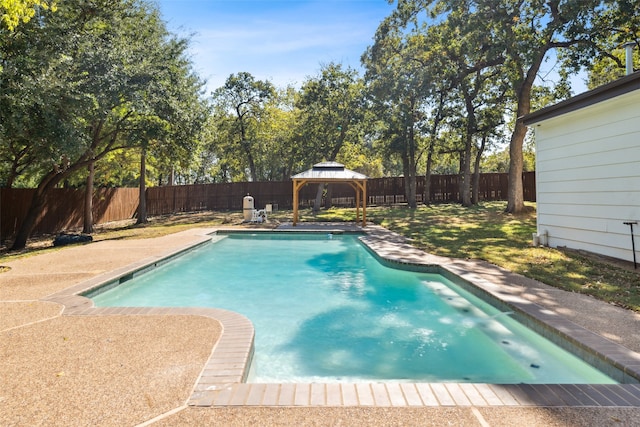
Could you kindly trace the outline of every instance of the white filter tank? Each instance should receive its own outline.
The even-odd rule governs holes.
[[[251,221],[252,219],[253,212],[254,208],[254,200],[252,196],[248,195],[243,198],[243,217],[244,221]]]

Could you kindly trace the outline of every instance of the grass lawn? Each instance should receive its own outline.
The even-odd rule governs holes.
[[[599,299],[640,312],[640,270],[635,271],[618,263],[587,254],[572,251],[532,246],[532,235],[536,230],[535,209],[521,215],[504,214],[506,202],[486,202],[468,209],[454,203],[419,207],[413,210],[405,207],[367,207],[367,220],[408,237],[414,246],[434,254],[448,257],[482,259],[512,271],[562,289],[591,295]],[[137,226],[132,223],[98,227],[94,236],[94,241],[109,239],[148,238],[174,233],[195,226],[215,226],[227,224],[239,224],[242,220],[242,212],[204,212],[192,214],[179,214],[168,217],[152,218],[150,223],[145,226]],[[314,215],[308,210],[299,212],[301,221],[355,221],[355,209],[342,209],[334,208]],[[51,246],[51,238],[30,241],[28,251],[21,254],[8,254],[3,252],[0,262],[19,256],[26,256],[40,250],[58,250]],[[281,211],[272,213],[270,220],[291,222],[291,211]]]

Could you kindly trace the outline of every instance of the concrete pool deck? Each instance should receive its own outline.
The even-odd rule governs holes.
[[[602,385],[518,385],[502,386],[479,384],[244,384],[245,364],[251,358],[253,329],[245,318],[222,310],[154,308],[94,308],[89,301],[74,294],[121,275],[210,239],[211,229],[195,229],[160,238],[140,240],[104,241],[52,251],[0,264],[12,267],[10,271],[0,274],[0,373],[3,379],[0,394],[0,425],[198,425],[212,423],[223,425],[439,425],[640,425],[640,384]],[[549,324],[555,325],[570,339],[583,344],[631,372],[640,371],[640,315],[582,295],[564,292],[478,261],[437,258],[413,248],[399,236],[371,225],[364,242],[381,256],[405,263],[439,264]],[[342,224],[302,224],[294,229],[353,230]]]

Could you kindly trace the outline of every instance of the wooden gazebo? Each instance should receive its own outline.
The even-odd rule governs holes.
[[[356,195],[355,199],[356,203],[356,222],[360,222],[360,207],[362,204],[362,227],[366,226],[366,199],[367,195],[366,190],[367,176],[345,168],[342,164],[335,162],[323,162],[314,165],[311,169],[293,176],[293,226],[297,224],[298,218],[299,191],[304,185],[312,183],[345,183],[354,188]]]

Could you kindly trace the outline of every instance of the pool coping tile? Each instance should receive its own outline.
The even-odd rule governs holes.
[[[414,407],[415,406],[420,407],[418,406],[423,406],[423,402],[417,389],[415,384],[409,383],[400,383],[398,384],[406,402],[406,406]]]
[[[195,242],[92,278],[42,299],[64,305],[63,315],[73,316],[150,315],[170,316],[179,315],[195,315],[209,317],[219,322],[223,331],[200,375],[186,404],[190,406],[320,406],[343,407],[355,406],[398,407],[431,407],[435,406],[484,407],[509,406],[576,407],[595,406],[640,407],[640,384],[539,384],[409,383],[292,383],[272,384],[246,383],[254,350],[254,328],[249,319],[237,313],[216,308],[148,307],[95,307],[91,299],[81,295],[148,270],[186,252],[212,241],[212,235],[207,235]],[[410,245],[402,236],[378,226],[366,226],[360,239],[365,246],[384,262],[406,267],[434,268],[434,272],[455,274],[465,281],[479,294],[488,296],[531,322],[538,322],[538,334],[558,334],[591,357],[610,363],[622,372],[625,381],[636,383],[640,380],[640,355],[576,324],[559,314],[528,299],[519,286],[504,288],[471,272],[472,260],[454,260],[426,253]]]
[[[434,391],[429,384],[425,383],[419,383],[414,385],[422,400],[424,406],[440,406],[440,403]]]
[[[359,406],[360,404],[358,397],[357,391],[355,387],[355,384],[351,383],[344,384],[339,384],[341,393],[341,400],[342,406]]]

